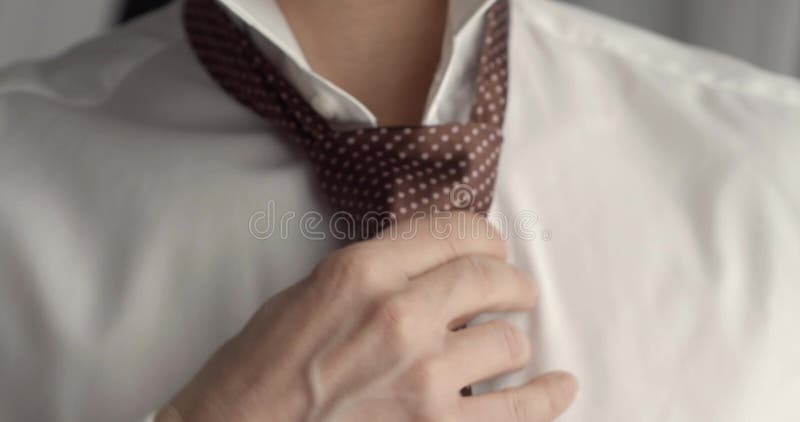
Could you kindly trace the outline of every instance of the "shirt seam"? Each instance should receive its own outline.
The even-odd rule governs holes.
[[[656,56],[642,51],[624,42],[600,33],[565,34],[553,28],[551,23],[543,22],[543,18],[530,18],[533,24],[540,32],[572,45],[595,49],[615,56],[623,60],[643,66],[654,72],[719,91],[749,96],[794,106],[800,106],[800,89],[790,86],[795,80],[785,75],[776,74],[735,58],[728,58],[724,54],[690,45],[686,45],[670,39],[663,40],[668,43],[678,43],[679,47],[703,53],[720,55],[729,60],[738,61],[737,65],[749,67],[749,72],[753,70],[766,73],[768,78],[754,78],[750,75],[727,82],[712,70],[708,70],[709,78],[698,77],[686,64],[678,60],[672,61],[659,60]],[[769,85],[764,87],[767,92],[740,84],[753,82]],[[781,89],[788,89],[790,92],[780,92]],[[702,73],[705,69],[698,69]]]

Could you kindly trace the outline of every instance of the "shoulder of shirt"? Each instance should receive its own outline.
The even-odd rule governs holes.
[[[538,36],[547,38],[565,48],[577,48],[611,56],[632,68],[655,75],[679,84],[696,84],[720,92],[725,92],[784,105],[791,108],[800,107],[800,81],[762,69],[738,59],[706,49],[691,46],[576,6],[550,0],[512,0],[516,25],[524,25]]]
[[[132,72],[153,57],[176,43],[185,39],[177,18],[181,1],[149,14],[137,20],[81,43],[56,56],[42,60],[23,62],[15,64],[0,70],[0,98],[26,94],[57,102],[84,106],[99,103],[113,94],[116,87]]]

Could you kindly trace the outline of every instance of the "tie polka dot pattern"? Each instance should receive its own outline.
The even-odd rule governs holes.
[[[240,102],[286,131],[291,138],[304,147],[318,177],[321,188],[334,209],[345,213],[357,223],[373,215],[390,215],[392,219],[409,217],[416,213],[462,209],[484,214],[491,204],[501,146],[507,87],[508,0],[498,0],[487,13],[485,33],[477,73],[475,98],[469,122],[432,126],[367,128],[351,131],[337,131],[315,110],[266,58],[247,34],[212,0],[187,0],[184,12],[184,24],[195,53],[202,64],[221,87]],[[368,238],[381,227],[372,227],[357,235]]]

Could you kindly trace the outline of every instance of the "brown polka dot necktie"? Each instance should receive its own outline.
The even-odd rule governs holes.
[[[373,235],[388,222],[431,211],[469,210],[478,213],[486,213],[491,203],[501,145],[507,87],[508,0],[499,0],[488,10],[481,54],[477,68],[476,91],[469,122],[431,126],[366,128],[352,131],[337,131],[318,113],[266,58],[249,36],[214,0],[187,0],[184,12],[184,21],[190,42],[201,63],[221,87],[240,102],[286,131],[291,138],[304,147],[318,177],[321,189],[337,213],[346,213],[360,228],[355,235],[365,238]],[[371,219],[378,224],[358,224]]]

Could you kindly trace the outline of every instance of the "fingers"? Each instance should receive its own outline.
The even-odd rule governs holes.
[[[431,320],[427,322],[452,329],[462,325],[481,313],[520,311],[532,308],[536,298],[533,282],[519,270],[499,259],[475,255],[469,255],[460,257],[421,275],[412,281],[408,290],[398,298],[412,304],[416,308],[428,312]]]
[[[463,398],[459,407],[460,416],[457,420],[468,422],[499,421],[520,422],[547,422],[552,421],[564,412],[574,399],[577,392],[577,383],[573,375],[561,372],[547,374],[535,379],[523,386],[502,391],[479,396]]]
[[[511,324],[502,320],[495,320],[470,327],[466,329],[449,333],[441,357],[441,367],[449,382],[452,382],[452,390],[456,391],[463,386],[472,384],[520,369],[529,361],[531,353],[531,347],[529,339],[521,333]]]
[[[482,255],[504,261],[506,257],[504,242],[501,237],[483,217],[467,213],[449,213],[441,215],[400,222],[393,233],[341,249],[331,254],[317,266],[309,277],[310,282],[320,285],[323,295],[342,297],[358,296],[373,298],[405,290],[410,280],[443,264],[468,255]]]
[[[371,329],[330,355],[331,362],[359,357],[354,363],[373,373],[382,365],[400,356],[410,358],[444,344],[454,359],[453,363],[471,367],[462,377],[457,366],[450,367],[444,378],[458,385],[457,389],[474,381],[490,377],[523,364],[527,358],[527,340],[517,333],[503,326],[504,322],[496,322],[464,331],[463,336],[452,337],[449,330],[459,326],[479,313],[516,311],[531,308],[535,302],[535,291],[532,282],[522,273],[500,259],[472,255],[451,261],[412,280],[404,290],[386,296],[376,303],[368,319]],[[377,348],[385,351],[378,356],[373,354]],[[476,356],[481,358],[481,362],[470,361]],[[436,361],[445,361],[451,358],[447,357]],[[510,362],[509,353],[515,356]]]
[[[467,255],[485,255],[505,260],[506,256],[505,247],[500,235],[485,218],[476,214],[461,212],[457,213],[444,213],[416,219],[405,220],[385,230],[374,239],[363,243],[364,247],[371,248],[386,258],[386,263],[402,270],[409,279],[456,258]]]

